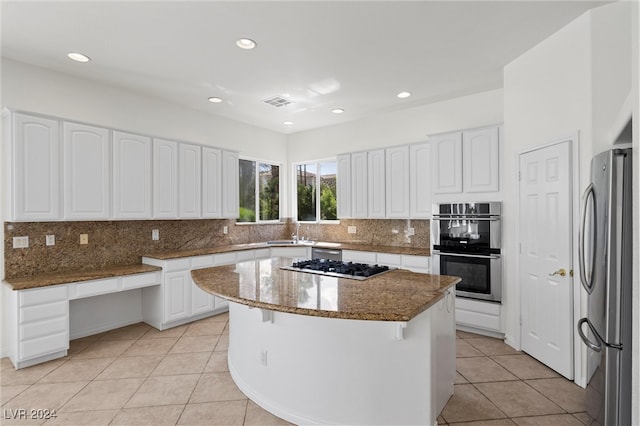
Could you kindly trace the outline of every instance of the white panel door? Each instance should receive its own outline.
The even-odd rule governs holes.
[[[454,133],[437,135],[430,137],[431,145],[433,191],[437,194],[450,193],[462,193],[462,135],[460,131]]]
[[[386,197],[385,201],[387,218],[409,218],[410,214],[410,178],[409,155],[409,146],[402,146],[386,149],[386,159],[385,163],[386,173]]]
[[[113,131],[113,199],[114,217],[121,219],[147,219],[151,217],[151,164],[152,160],[151,151],[151,141],[149,137]]]
[[[29,221],[56,220],[60,219],[60,147],[59,122],[56,120],[20,114],[15,114],[13,120],[13,145],[14,151],[12,161],[12,204],[11,215],[15,221]]]
[[[64,179],[64,219],[78,220],[97,219],[107,219],[111,216],[110,207],[110,178],[111,174],[109,130],[107,129],[68,122],[63,122]]]
[[[153,140],[153,218],[178,218],[178,143],[157,138]]]
[[[425,143],[410,146],[410,214],[412,218],[431,218],[431,205],[432,201],[431,196],[431,177],[430,172],[431,168],[430,157],[430,143]]]
[[[573,378],[573,304],[572,247],[571,243],[572,231],[571,162],[570,158],[571,140],[520,155],[520,215],[519,219],[520,237],[520,262],[519,283],[521,291],[521,322],[522,350],[568,378]]]
[[[191,291],[192,285],[190,275],[190,271],[181,271],[175,272],[165,273],[163,286],[164,296],[164,323],[168,323],[189,317],[191,314]]]
[[[351,168],[352,218],[367,218],[368,201],[367,203],[368,194],[367,153],[365,152],[351,154]]]
[[[223,151],[222,154],[222,216],[226,218],[239,218],[239,156],[237,152]]]
[[[201,218],[201,146],[180,143],[179,148],[179,214],[180,218]]]
[[[351,217],[352,213],[351,190],[351,155],[349,154],[337,155],[337,215],[338,219]]]
[[[463,187],[465,192],[491,192],[499,190],[499,128],[496,126],[487,128],[463,132]]]
[[[218,149],[202,147],[202,182],[203,186],[202,191],[202,216],[206,218],[218,218],[222,217],[222,152]]]
[[[214,310],[215,306],[215,296],[212,295],[204,291],[194,284],[192,284],[192,305],[191,316],[196,315],[208,313]]]

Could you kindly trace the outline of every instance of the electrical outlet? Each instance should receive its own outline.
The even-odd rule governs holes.
[[[29,237],[27,236],[21,236],[19,237],[13,237],[13,247],[14,249],[19,248],[28,248],[29,246]]]
[[[262,365],[266,367],[267,365],[267,359],[268,361],[267,354],[268,356],[267,350],[262,350],[260,354],[260,360]]]
[[[88,244],[88,234],[80,234],[80,243],[81,245],[85,245]]]
[[[392,234],[397,234],[400,232],[396,229],[392,229]]]
[[[356,234],[356,226],[348,226],[348,233],[351,234]]]
[[[45,242],[46,242],[46,246],[54,246],[55,244],[55,235],[46,235]]]
[[[409,227],[407,231],[407,235],[410,236],[411,236],[415,235],[415,231],[413,227]]]
[[[227,235],[228,233],[228,226],[224,226],[223,229],[223,234]]]
[[[156,241],[159,240],[159,230],[157,229],[153,229],[152,232],[152,240]]]

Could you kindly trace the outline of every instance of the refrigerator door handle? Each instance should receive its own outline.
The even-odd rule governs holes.
[[[585,259],[585,242],[586,224],[587,210],[589,198],[593,198],[593,204],[594,208],[592,213],[594,217],[593,223],[596,223],[595,218],[595,195],[593,183],[591,183],[587,188],[583,196],[583,203],[581,217],[581,226],[579,234],[579,248],[578,246],[580,279],[583,286],[588,293],[591,294],[593,290],[593,269],[595,261],[595,250],[592,246],[591,250],[590,275],[589,280],[587,277]]]
[[[589,322],[587,318],[582,318],[578,321],[577,330],[582,340],[586,346],[593,350],[597,352],[601,351],[603,346],[602,344],[602,340],[595,330],[591,323]],[[598,343],[594,343],[590,341],[583,331],[582,326],[586,323],[591,331],[598,341]]]

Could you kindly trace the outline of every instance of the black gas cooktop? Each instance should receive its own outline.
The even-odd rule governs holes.
[[[347,262],[323,259],[313,259],[311,260],[304,260],[295,262],[290,266],[284,266],[280,268],[283,269],[301,272],[305,272],[350,279],[363,280],[376,276],[394,269],[387,266],[371,265],[361,263]]]

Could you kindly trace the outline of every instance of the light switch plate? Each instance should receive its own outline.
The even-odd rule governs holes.
[[[348,226],[348,233],[351,234],[356,234],[356,226]]]
[[[152,240],[156,241],[159,240],[159,230],[157,229],[153,229],[152,232]]]
[[[55,235],[46,235],[46,246],[54,246],[55,244]]]
[[[13,237],[13,248],[28,248],[29,246],[29,237],[27,236],[21,236],[19,237]]]
[[[80,234],[80,243],[81,245],[85,245],[88,244],[88,234]]]

